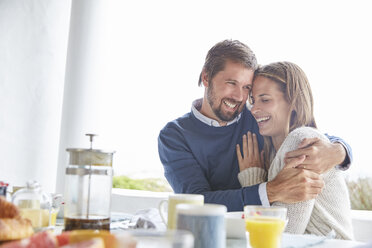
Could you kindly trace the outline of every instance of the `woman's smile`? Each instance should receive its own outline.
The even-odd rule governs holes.
[[[261,135],[266,136],[271,136],[275,140],[276,138],[279,144],[289,132],[289,128],[290,106],[288,102],[285,98],[283,93],[275,82],[265,77],[259,76],[253,81],[252,96],[253,105],[251,111],[257,122],[259,127],[259,131]]]

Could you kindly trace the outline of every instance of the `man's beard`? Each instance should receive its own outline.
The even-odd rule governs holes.
[[[224,104],[221,100],[220,104],[217,106],[215,106],[216,102],[217,102],[216,97],[213,90],[213,83],[211,83],[208,88],[207,91],[207,99],[214,113],[221,121],[228,122],[233,120],[240,114],[241,110],[240,109],[239,110],[240,106],[237,108],[235,112],[231,113],[223,113],[221,109],[222,108],[222,104]],[[233,102],[238,104],[238,105],[242,104],[230,99],[228,100],[231,102]]]

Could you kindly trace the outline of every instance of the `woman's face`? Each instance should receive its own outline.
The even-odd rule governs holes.
[[[290,110],[290,106],[284,97],[284,93],[280,91],[278,83],[277,83],[272,80],[262,76],[258,76],[253,83],[252,94],[253,106],[251,111],[257,122],[259,127],[259,131],[261,135],[265,136],[278,137],[283,141],[288,134],[289,130]]]

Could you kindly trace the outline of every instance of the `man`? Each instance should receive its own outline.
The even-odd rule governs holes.
[[[169,123],[161,130],[158,140],[159,155],[164,168],[166,178],[176,193],[188,193],[203,194],[207,203],[216,203],[226,205],[229,211],[241,211],[245,205],[268,205],[273,202],[278,201],[289,203],[302,201],[314,198],[321,190],[324,184],[319,174],[328,170],[337,165],[344,169],[348,168],[351,158],[351,148],[346,144],[340,145],[341,139],[329,136],[332,144],[316,139],[310,139],[304,140],[298,149],[287,154],[286,164],[291,168],[283,170],[270,182],[248,187],[241,187],[237,177],[239,170],[236,153],[236,144],[241,144],[242,136],[249,131],[257,136],[260,149],[263,145],[263,140],[258,131],[258,127],[246,104],[251,89],[254,72],[257,67],[256,57],[248,46],[238,41],[226,40],[218,43],[209,50],[199,80],[199,87],[202,83],[205,88],[204,97],[193,102],[191,112]]]

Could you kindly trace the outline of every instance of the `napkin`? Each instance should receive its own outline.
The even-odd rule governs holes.
[[[115,215],[111,214],[111,223],[110,228],[111,230],[122,229],[126,230],[131,229],[153,229],[159,231],[166,231],[166,226],[162,220],[158,208],[150,208],[148,209],[143,209],[139,210],[133,215],[124,214],[116,213]]]
[[[326,241],[325,240],[334,238],[336,234],[333,230],[326,236],[319,236],[307,234],[303,235],[299,235],[286,233],[283,233],[282,240],[282,245],[283,243],[285,248],[306,248],[321,244]]]
[[[136,212],[132,218],[131,222],[133,223],[133,228],[136,229],[155,229],[160,231],[164,231],[166,230],[166,226],[163,222],[160,215],[159,210],[156,208],[150,208],[148,209],[143,209]]]

